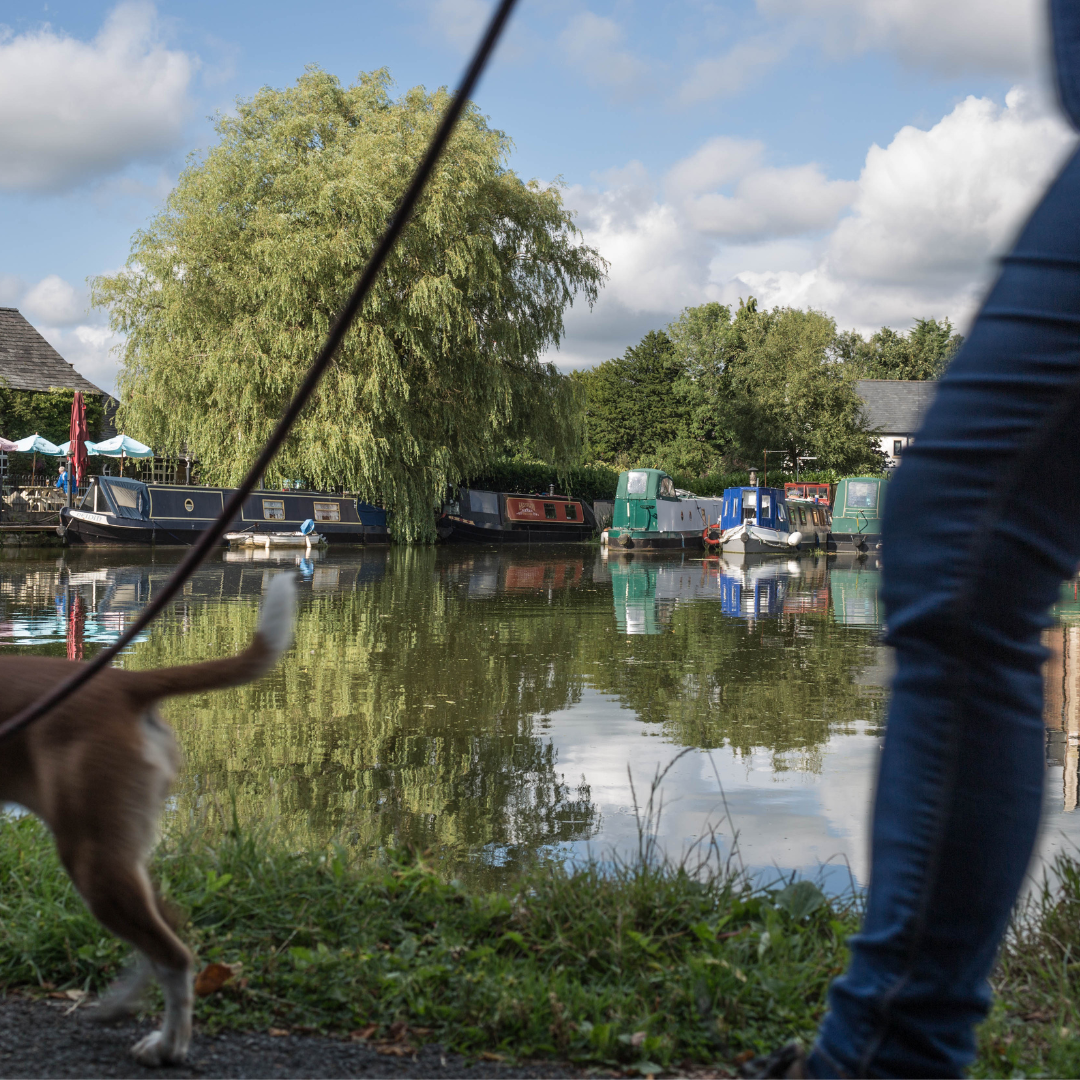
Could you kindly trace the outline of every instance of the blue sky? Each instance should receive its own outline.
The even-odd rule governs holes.
[[[586,239],[611,261],[611,278],[596,309],[574,308],[556,361],[565,368],[602,361],[670,321],[683,306],[756,294],[764,304],[811,305],[831,313],[842,327],[908,326],[919,315],[969,321],[999,253],[1073,143],[1048,91],[1042,5],[1028,0],[738,0],[730,2],[521,0],[513,26],[477,97],[481,107],[516,143],[512,165],[524,178],[562,179]],[[0,7],[0,303],[17,305],[86,376],[112,389],[118,342],[100,312],[87,312],[86,278],[123,265],[132,234],[159,208],[187,156],[214,140],[211,116],[266,85],[285,86],[313,63],[349,82],[360,72],[387,66],[400,89],[455,83],[491,0],[387,0],[355,3],[51,2]]]

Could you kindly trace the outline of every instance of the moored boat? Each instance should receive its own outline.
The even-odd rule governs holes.
[[[461,488],[455,492],[457,497],[444,503],[437,524],[438,535],[444,540],[483,543],[558,543],[581,542],[592,538],[595,527],[595,519],[588,504],[569,496],[550,493],[545,496],[529,495]]]
[[[641,468],[627,471],[620,475],[614,504],[612,525],[601,533],[602,545],[647,550],[689,547],[700,548],[702,529],[719,518],[722,499],[701,497],[676,488],[673,479],[661,470]]]
[[[196,486],[148,484],[127,478],[103,476],[93,478],[89,490],[76,508],[63,508],[59,530],[67,542],[94,545],[130,544],[191,545],[221,512],[233,489]],[[280,491],[256,490],[247,497],[240,512],[229,524],[229,532],[258,535],[286,534],[290,525],[297,533],[304,521],[311,519],[327,543],[389,543],[386,511],[345,495],[305,491]]]
[[[837,484],[832,510],[832,518],[827,544],[828,551],[877,552],[881,550],[881,528],[885,497],[888,482],[884,477],[846,477]]]
[[[803,535],[791,526],[783,491],[777,488],[751,487],[737,487],[725,489],[718,521],[703,531],[702,539],[706,549],[739,554],[784,554],[798,548]]]
[[[821,501],[817,498],[793,497],[787,493],[785,499],[789,524],[792,529],[797,529],[802,535],[801,547],[805,549],[816,548],[826,549],[831,525],[831,510],[827,501]]]

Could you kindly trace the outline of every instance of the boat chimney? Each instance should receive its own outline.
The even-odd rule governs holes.
[[[754,487],[758,487],[758,477],[756,468],[751,468],[749,471],[749,486]]]
[[[548,489],[548,496],[554,496],[556,492],[555,484],[550,482]]]

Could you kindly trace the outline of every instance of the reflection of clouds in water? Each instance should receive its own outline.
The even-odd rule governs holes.
[[[712,826],[717,826],[725,857],[731,850],[732,829],[738,832],[739,854],[746,867],[765,877],[776,867],[816,876],[826,862],[831,865],[823,873],[831,889],[843,890],[849,882],[845,859],[861,886],[867,879],[869,801],[878,752],[879,739],[862,733],[832,737],[825,745],[821,773],[773,772],[770,753],[738,758],[727,748],[711,751],[723,787],[731,823],[724,821],[725,808],[707,754],[693,751],[674,764],[663,783],[664,808],[658,835],[661,847],[675,857]],[[657,766],[664,767],[679,751],[666,740],[643,738],[651,733],[627,710],[613,717],[610,700],[587,690],[578,706],[548,718],[561,769],[567,777],[585,776],[603,824],[590,849],[601,856],[613,848],[627,854],[636,849],[637,831],[627,765],[632,772],[639,805],[644,805]],[[577,854],[584,854],[585,845],[576,845]]]

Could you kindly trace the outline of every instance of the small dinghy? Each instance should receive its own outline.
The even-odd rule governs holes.
[[[326,538],[314,530],[314,520],[308,519],[301,524],[300,530],[292,532],[234,532],[226,533],[224,538],[232,548],[261,547],[268,551],[272,549],[302,549],[309,552],[311,548],[326,544]]]

